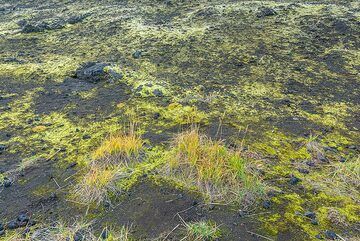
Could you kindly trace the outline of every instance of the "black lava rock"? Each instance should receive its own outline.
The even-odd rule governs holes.
[[[11,186],[12,185],[12,181],[9,179],[5,178],[3,182],[4,187],[7,188]]]
[[[160,113],[156,112],[155,114],[154,112],[153,118],[155,119],[159,119],[160,117]]]
[[[109,233],[107,229],[104,229],[101,234],[101,238],[105,240],[106,239],[109,237]]]
[[[21,214],[17,217],[17,220],[20,222],[26,222],[27,223],[30,219],[30,218],[27,214],[23,213]]]
[[[0,231],[5,229],[4,228],[4,227],[2,223],[0,223]]]
[[[314,167],[315,166],[315,162],[313,161],[307,161],[306,164],[307,165],[311,167]]]
[[[11,230],[19,228],[19,225],[17,221],[11,221],[7,224],[6,228]]]
[[[4,236],[5,234],[5,230],[0,230],[0,236]]]
[[[154,96],[159,97],[163,97],[163,92],[161,90],[157,89],[153,90],[153,92]]]
[[[292,185],[295,185],[299,183],[301,180],[302,179],[295,177],[297,176],[291,176],[290,181],[289,179],[289,183]]]
[[[85,240],[84,237],[84,235],[79,231],[75,233],[74,238],[73,236],[74,241],[81,241]]]
[[[0,144],[0,154],[6,150],[7,146],[3,144]]]
[[[316,218],[316,214],[314,212],[308,211],[304,213],[304,216],[312,219]]]
[[[338,237],[335,232],[330,230],[326,230],[325,233],[325,237],[328,239],[332,240],[336,240]]]
[[[309,170],[304,168],[300,168],[297,170],[301,173],[305,174],[309,174]]]
[[[271,201],[269,200],[265,200],[267,201],[264,201],[262,205],[264,207],[262,208],[269,209],[271,206]]]
[[[322,240],[323,238],[321,234],[319,234],[315,235],[316,238]]]
[[[133,53],[132,57],[133,55],[133,58],[138,59],[142,56],[142,51],[138,50],[137,50]]]
[[[258,12],[256,16],[259,18],[261,18],[269,16],[273,16],[277,14],[277,13],[274,9],[266,7],[262,8],[258,11]]]
[[[77,78],[93,83],[97,83],[106,79],[107,78],[107,74],[104,68],[110,65],[106,63],[91,62],[87,62],[77,69],[76,74],[76,78]]]
[[[318,219],[312,219],[311,222],[311,224],[316,225],[318,225],[319,224],[317,220]]]
[[[342,157],[341,157],[339,161],[342,163],[346,162],[346,158]]]
[[[247,214],[247,212],[243,210],[239,210],[239,213],[238,213],[240,217],[245,217]]]

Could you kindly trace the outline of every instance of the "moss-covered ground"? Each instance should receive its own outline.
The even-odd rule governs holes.
[[[200,228],[205,225],[203,232],[212,232],[207,223],[216,227],[216,239],[231,240],[302,240],[331,239],[333,231],[337,239],[358,241],[360,229],[359,181],[360,177],[360,112],[360,51],[360,4],[356,1],[291,1],[245,1],[215,0],[206,1],[150,0],[63,1],[43,0],[36,1],[0,0],[0,223],[5,224],[24,211],[31,214],[38,223],[31,229],[30,233],[53,222],[93,222],[95,232],[101,232],[105,225],[118,227],[114,232],[121,232],[119,225],[131,226],[129,233],[138,239],[155,238],[178,240],[195,234],[186,233],[186,227]],[[238,153],[242,171],[249,181],[254,177],[261,185],[249,202],[233,202],[220,197],[214,204],[207,194],[212,186],[200,176],[182,182],[178,174],[167,169],[170,162],[176,159],[180,170],[184,156],[173,146],[176,136],[195,127],[213,143],[222,143],[214,152]],[[77,78],[75,72],[86,62],[100,62],[109,64],[107,71],[117,73],[117,78],[108,78],[95,83]],[[99,199],[101,204],[84,202],[77,191],[84,178],[97,175],[103,177],[99,182],[107,194]],[[129,131],[142,141],[137,143],[135,155],[130,144],[109,157],[96,151],[114,135],[130,135]],[[197,154],[194,170],[200,170],[211,149],[212,145],[196,149],[206,153]],[[3,240],[19,240],[18,232],[7,230]],[[230,154],[214,154],[216,158],[231,158]],[[105,159],[111,162],[91,170]],[[241,189],[250,186],[241,182],[236,187]],[[222,174],[211,174],[224,182]],[[187,170],[186,174],[193,178],[192,171]]]

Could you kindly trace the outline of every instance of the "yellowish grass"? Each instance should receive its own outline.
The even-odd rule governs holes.
[[[138,155],[141,148],[143,144],[143,141],[140,136],[136,135],[136,134],[132,132],[128,134],[120,134],[111,136],[104,141],[101,145],[101,146],[96,149],[93,155],[94,160],[95,159],[99,159],[107,156],[116,155],[122,155],[130,158],[133,155]]]
[[[168,169],[168,175],[188,186],[195,186],[212,201],[224,201],[225,199],[229,201],[244,201],[243,199],[251,197],[251,202],[255,201],[255,196],[263,193],[263,186],[257,177],[248,171],[247,164],[240,151],[227,148],[222,141],[214,141],[207,137],[200,134],[198,128],[194,128],[190,130],[179,134],[174,138],[172,150],[169,160]],[[250,200],[246,200],[248,203]]]

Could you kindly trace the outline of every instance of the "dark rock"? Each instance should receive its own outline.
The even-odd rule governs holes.
[[[245,217],[247,214],[247,212],[243,210],[239,210],[238,214],[239,214],[240,217]]]
[[[30,226],[34,226],[36,223],[36,221],[32,219],[30,220],[29,221],[27,225]]]
[[[265,8],[261,8],[258,12],[256,16],[259,18],[261,18],[269,16],[273,16],[277,14],[277,13],[274,9],[267,7],[263,7]]]
[[[26,222],[27,223],[30,219],[30,218],[27,214],[23,213],[21,214],[17,217],[17,220],[20,222]]]
[[[132,57],[133,55],[133,58],[138,59],[142,56],[142,51],[138,50],[137,50],[133,53]]]
[[[108,75],[105,70],[105,66],[106,67],[110,65],[105,63],[91,62],[87,62],[77,69],[76,74],[76,78],[77,78],[93,83],[97,83],[99,82],[107,79]]]
[[[84,140],[92,138],[91,137],[91,136],[87,134],[85,134],[85,136],[84,134],[82,138],[84,139]]]
[[[79,231],[75,233],[74,238],[73,236],[74,241],[81,241],[85,240],[84,235]]]
[[[210,210],[214,210],[215,209],[215,205],[211,204],[208,206],[209,211]]]
[[[5,178],[3,182],[4,187],[7,188],[11,186],[12,185],[12,181],[9,179]]]
[[[163,92],[161,90],[157,89],[153,90],[153,92],[154,96],[159,97],[163,97]]]
[[[344,21],[340,20],[336,20],[333,24],[334,29],[339,33],[342,34],[346,34],[350,29],[349,27]]]
[[[341,157],[339,161],[343,163],[346,162],[346,158],[342,157]]]
[[[69,24],[74,24],[82,22],[83,20],[89,16],[89,14],[84,14],[86,15],[73,16],[67,19],[66,22]]]
[[[68,169],[74,168],[77,164],[77,162],[73,162],[69,164],[67,168]]]
[[[0,236],[4,236],[5,234],[5,230],[0,230]]]
[[[0,144],[0,152],[2,152],[6,150],[7,146],[4,144]]]
[[[316,214],[314,212],[308,211],[304,213],[304,216],[312,219],[316,218]]]
[[[315,162],[313,161],[307,161],[306,164],[311,167],[314,167],[315,166]]]
[[[4,228],[4,227],[2,223],[0,223],[0,231],[5,229]]]
[[[318,219],[312,219],[311,222],[311,224],[316,225],[318,225],[319,224],[317,220]]]
[[[299,183],[301,180],[302,179],[295,177],[297,176],[291,176],[290,181],[289,179],[289,183],[292,185],[295,185]]]
[[[309,170],[304,168],[300,168],[297,170],[301,173],[305,174],[309,174]]]
[[[329,162],[327,158],[321,153],[319,152],[317,155],[317,159],[321,161],[322,162]]]
[[[7,224],[6,228],[11,230],[19,228],[19,226],[17,222],[15,221],[11,221]]]
[[[160,117],[160,113],[156,112],[155,114],[154,112],[153,118],[155,119],[159,119]]]
[[[105,240],[106,239],[110,236],[109,235],[108,229],[104,229],[101,234],[101,238]]]
[[[315,235],[316,238],[322,240],[323,238],[321,234],[319,234]]]
[[[349,147],[348,145],[348,149],[355,150],[358,148],[354,145],[350,145]]]
[[[269,200],[265,200],[267,201],[264,201],[262,205],[264,207],[262,208],[269,209],[271,206],[271,201]]]
[[[332,240],[336,240],[338,237],[335,232],[330,230],[326,230],[325,233],[325,237],[328,239]]]

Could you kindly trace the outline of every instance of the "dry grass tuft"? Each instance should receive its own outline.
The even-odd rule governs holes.
[[[179,134],[174,138],[171,155],[169,159],[169,163],[166,170],[168,175],[178,181],[190,187],[194,186],[208,197],[211,202],[216,201],[240,202],[247,206],[255,202],[256,198],[264,192],[264,187],[256,176],[249,172],[246,161],[241,155],[240,151],[227,148],[222,141],[214,141],[207,137],[200,134],[198,128],[194,128],[190,130]]]
[[[200,222],[185,223],[184,221],[184,225],[186,230],[186,236],[181,240],[198,241],[209,241],[218,239],[221,235],[220,229],[219,228],[215,223],[208,221],[198,221]]]
[[[92,157],[95,159],[105,158],[109,156],[119,156],[129,158],[134,155],[137,156],[143,144],[141,137],[134,132],[133,128],[131,128],[130,132],[127,134],[122,133],[117,135],[111,136],[104,141],[101,146],[96,149]]]
[[[87,205],[95,203],[98,205],[104,201],[109,201],[110,195],[117,195],[120,191],[116,184],[119,179],[128,177],[132,174],[128,172],[125,169],[134,164],[139,162],[138,156],[143,144],[143,141],[139,135],[135,134],[134,128],[130,128],[128,135],[123,133],[107,138],[98,149],[96,149],[93,155],[94,158],[87,167],[86,173],[82,176],[80,181],[75,187],[73,191],[74,196],[82,203]]]

